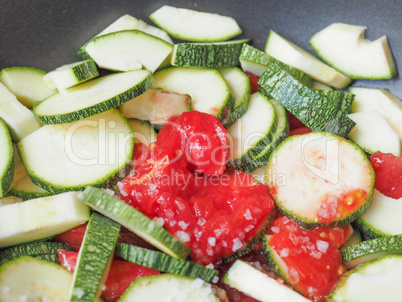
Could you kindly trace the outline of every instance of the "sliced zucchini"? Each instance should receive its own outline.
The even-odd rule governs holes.
[[[98,34],[97,36],[108,34],[114,32],[125,30],[133,30],[137,29],[146,33],[157,37],[164,40],[169,43],[173,44],[173,42],[167,33],[163,30],[149,24],[130,15],[127,14],[122,16],[115,21]]]
[[[382,237],[364,241],[350,246],[346,248],[341,251],[343,261],[345,266],[349,269],[353,268],[357,266],[371,261],[386,255],[397,254],[402,254],[402,234],[392,236]]]
[[[141,95],[138,96],[128,102],[121,105],[119,109],[126,118],[135,118],[148,121],[154,124],[164,125],[171,117],[180,115],[184,112],[191,110],[191,97],[187,94],[174,93],[157,89],[151,88]]]
[[[25,170],[25,174],[24,178],[19,181],[14,185],[11,188],[9,192],[14,196],[22,198],[24,200],[26,200],[38,198],[52,195],[52,193],[47,191],[40,187],[34,184],[26,171]]]
[[[12,139],[17,142],[29,134],[40,128],[41,126],[32,112],[18,101],[16,97],[2,84],[0,82],[0,118],[2,118],[7,125],[11,135]]]
[[[248,170],[247,167],[252,158],[251,153],[254,149],[262,150],[271,142],[272,138],[276,131],[277,127],[277,116],[275,110],[275,108],[268,98],[258,91],[250,96],[248,111],[228,129],[228,133],[231,138],[232,155],[227,165],[234,169]]]
[[[397,75],[397,71],[390,47],[386,35],[372,42],[364,39],[364,36],[366,28],[362,26],[357,26],[340,23],[334,23],[313,35],[310,41],[311,46],[318,56],[328,64],[352,79],[388,79]]]
[[[341,89],[347,87],[351,81],[348,77],[327,65],[307,51],[279,35],[275,31],[271,30],[269,34],[265,48],[265,53],[283,62],[304,72],[314,79],[318,81],[336,88],[340,88]]]
[[[116,221],[151,244],[172,257],[185,259],[188,256],[190,249],[174,237],[163,228],[158,225],[146,216],[124,202],[109,195],[101,190],[88,186],[78,197],[95,210]]]
[[[56,89],[61,92],[64,92],[66,89],[91,79],[96,77],[100,75],[99,74],[95,62],[92,60],[86,60],[61,66],[43,76],[43,79],[48,86],[52,89]]]
[[[296,222],[303,228],[310,228],[316,226],[343,226],[354,220],[367,210],[370,204],[374,186],[374,171],[364,152],[357,146],[349,141],[333,134],[322,132],[314,133],[292,136],[280,144],[272,154],[268,164],[266,176],[267,184],[277,205],[288,217]],[[349,206],[347,211],[340,211],[345,205]]]
[[[134,132],[134,137],[135,137],[134,141],[135,143],[140,142],[148,146],[154,142],[156,141],[157,134],[155,130],[154,130],[149,122],[143,121],[136,119],[129,119],[127,120]]]
[[[11,246],[44,238],[64,232],[87,221],[89,217],[89,208],[77,198],[77,192],[70,192],[42,198],[34,199],[23,202],[5,205],[1,207],[0,216],[0,248]]]
[[[388,236],[402,234],[402,226],[401,222],[402,212],[402,198],[398,199],[394,199],[386,196],[379,192],[378,190],[374,189],[373,197],[371,205],[367,211],[355,221],[357,228],[361,230],[361,232],[369,238],[376,238],[384,236]]]
[[[352,302],[377,302],[381,301],[394,302],[399,302],[402,295],[402,288],[400,285],[402,281],[402,256],[398,255],[390,255],[365,264],[354,269],[338,282],[335,288],[329,296],[327,301],[332,302],[341,302],[345,301]]]
[[[14,150],[9,130],[8,130],[7,126],[0,116],[0,198],[4,197],[8,191],[12,183],[14,172]]]
[[[257,181],[264,184],[266,183],[265,177],[266,165],[248,173]]]
[[[139,70],[129,72],[112,74],[80,84],[67,90],[67,93],[58,93],[37,104],[33,109],[34,114],[38,117],[39,120],[45,124],[59,124],[68,123],[92,116],[118,106],[145,92],[152,84],[153,80],[152,74],[149,71],[143,70]]]
[[[20,103],[29,108],[32,108],[35,103],[44,99],[57,92],[56,90],[48,87],[44,82],[43,77],[46,73],[46,71],[34,68],[24,67],[11,67],[3,69],[0,73],[0,82],[4,84],[8,89],[12,93],[15,95]]]
[[[233,18],[212,13],[206,12],[202,12],[189,9],[173,7],[174,6],[164,5],[152,13],[149,17],[156,25],[164,30],[174,38],[195,42],[216,42],[228,40],[242,33],[241,29],[237,23]]]
[[[247,263],[241,260],[237,260],[230,268],[224,277],[222,281],[226,284],[256,299],[266,302],[276,302],[280,301],[305,302],[310,301],[290,288],[251,266]]]
[[[13,144],[14,162],[14,173],[10,189],[18,182],[24,178],[27,174],[27,173],[23,164],[20,158],[16,144]]]
[[[311,85],[310,87],[314,89],[329,90],[333,90],[332,87],[329,86],[320,82],[316,81],[312,81]]]
[[[360,112],[376,110],[384,117],[395,132],[397,132],[402,143],[402,101],[393,94],[387,89],[379,89],[359,87],[350,87],[348,92],[355,94],[355,99],[352,105],[351,112]]]
[[[349,114],[348,117],[354,121],[356,125],[349,134],[349,138],[370,154],[380,150],[383,153],[391,153],[396,156],[401,155],[401,151],[400,140],[398,135],[376,109],[373,111],[368,111]]]
[[[3,198],[0,198],[0,207],[3,206],[10,204],[19,203],[17,202],[21,202],[24,200],[20,198],[15,196],[7,196]]]
[[[224,68],[217,69],[222,75],[231,89],[231,92],[234,98],[234,106],[225,125],[227,127],[229,127],[245,113],[247,109],[251,91],[250,82],[246,74],[237,67],[230,67]]]
[[[89,59],[93,59],[99,67],[106,69],[117,71],[127,71],[136,70],[144,68],[153,72],[161,66],[171,53],[173,49],[172,44],[154,36],[139,30],[124,30],[103,35],[94,38],[84,45],[78,52],[78,56],[85,60]]]
[[[124,167],[131,160],[134,142],[134,136],[133,131],[125,119],[118,110],[114,109],[70,124],[54,125],[46,125],[21,141],[18,145],[18,149],[25,167],[33,182],[45,190],[54,193],[84,189],[87,185],[104,186],[107,181]]]
[[[195,263],[181,259],[174,258],[170,256],[160,252],[147,249],[132,245],[118,243],[116,249],[116,254],[126,260],[140,265],[164,272],[192,278],[199,278],[204,280],[211,283],[218,274],[218,270],[211,269]]]
[[[97,213],[93,213],[90,218],[78,256],[73,278],[73,282],[70,295],[70,301],[86,301],[90,302],[95,301],[99,298],[103,290],[104,284],[109,271],[115,247],[119,234],[120,228],[119,224]]]
[[[8,263],[0,267],[0,302],[21,301],[41,301],[68,302],[69,292],[72,281],[72,274],[60,265],[28,256],[24,256]]]
[[[207,67],[211,68],[232,67],[239,65],[239,56],[243,45],[249,41],[248,39],[242,39],[240,40],[233,40],[224,42],[206,43],[183,43],[175,44],[172,55],[171,62],[172,66],[197,67]]]
[[[154,75],[155,81],[152,88],[160,88],[167,91],[191,95],[191,109],[217,116],[225,126],[234,104],[234,100],[229,86],[226,82],[224,78],[217,70],[204,68],[173,67],[158,71]]]
[[[354,228],[353,233],[350,238],[347,239],[343,245],[339,247],[339,250],[342,250],[352,245],[357,244],[362,242],[362,237],[360,231]]]

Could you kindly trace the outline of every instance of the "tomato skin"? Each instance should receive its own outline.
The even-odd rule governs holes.
[[[388,153],[384,153],[377,151],[370,156],[370,161],[375,171],[375,188],[380,192],[386,196],[396,199],[402,198],[402,156],[397,157],[392,154]]]
[[[307,127],[303,126],[304,127],[294,129],[290,131],[289,136],[298,135],[307,134],[312,132],[312,130]]]
[[[105,284],[105,288],[102,293],[102,297],[105,302],[116,302],[132,282],[141,277],[161,274],[159,271],[126,261],[120,260],[113,260]],[[71,272],[75,271],[78,256],[78,252],[71,251],[71,252],[60,249],[59,248],[58,253],[61,265]]]
[[[247,71],[245,71],[245,73],[249,79],[250,83],[251,93],[252,94],[262,89],[262,87],[258,84],[259,76]]]
[[[85,223],[81,225],[62,233],[55,236],[55,240],[58,242],[62,242],[67,244],[73,251],[78,252],[81,246],[85,233],[87,225],[87,223]]]
[[[290,131],[292,131],[292,130],[304,127],[306,127],[300,120],[287,110],[286,111],[288,118],[290,127]]]

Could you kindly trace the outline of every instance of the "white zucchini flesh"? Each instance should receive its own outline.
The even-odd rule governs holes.
[[[127,120],[134,132],[134,142],[136,143],[140,142],[148,146],[151,144],[156,141],[157,134],[155,130],[152,127],[149,122],[136,119],[132,118],[134,119],[129,119]]]
[[[73,123],[57,125],[45,125],[39,130],[28,136],[18,144],[18,149],[25,167],[33,182],[49,192],[59,192],[82,189],[89,185],[101,185],[118,172],[131,160],[133,150],[134,138],[133,132],[126,120],[116,108]]]
[[[34,68],[24,67],[12,67],[3,69],[0,73],[0,82],[4,84],[17,98],[20,103],[29,108],[32,108],[35,103],[44,99],[57,92],[56,90],[48,87],[44,82],[43,77],[46,73],[46,71]]]
[[[384,195],[377,190],[374,190],[374,192],[371,206],[358,220],[369,228],[374,230],[377,234],[384,236],[389,236],[393,235],[402,234],[402,224],[401,220],[402,214],[402,198],[396,199],[391,198]]]
[[[336,204],[341,196],[360,189],[365,191],[366,197],[357,211],[362,210],[369,205],[374,187],[374,171],[364,152],[356,145],[341,137],[323,132],[314,132],[309,134],[294,136],[287,139],[278,146],[269,160],[267,174],[267,186],[275,192],[273,196],[278,206],[288,214],[299,219],[304,223],[313,224],[318,222],[318,215],[324,218],[330,216],[332,206],[336,211]],[[353,212],[344,217],[340,215],[334,220],[346,224],[355,219]],[[326,202],[330,205],[328,208],[322,207],[322,202]]]
[[[328,301],[335,302],[341,302],[345,301],[352,302],[377,302],[381,301],[394,302],[399,302],[402,295],[402,287],[400,286],[402,282],[402,256],[392,255],[390,256],[386,256],[358,267],[352,271],[342,279],[336,287],[333,293],[328,297]]]
[[[316,81],[313,80],[311,84],[311,87],[309,87],[315,89],[328,90],[333,90],[333,88],[327,85],[320,82]]]
[[[11,185],[14,172],[14,150],[9,131],[4,121],[0,117],[0,198],[4,197]]]
[[[387,37],[383,36],[374,41],[369,41],[364,38],[366,28],[362,26],[357,26],[341,23],[334,23],[315,34],[310,40],[310,43],[317,55],[328,64],[353,79],[389,79],[396,75],[396,68],[388,42]]]
[[[119,300],[121,302],[142,301],[175,302],[197,301],[202,302],[217,302],[219,301],[215,295],[210,284],[207,283],[200,279],[196,279],[172,274],[160,274],[162,275],[148,276],[137,279],[128,287]]]
[[[149,17],[156,25],[163,29],[172,36],[179,39],[195,42],[216,42],[228,40],[233,37],[241,34],[242,30],[233,18],[212,13],[196,11],[191,9],[179,8],[167,5],[164,5],[152,13]]]
[[[308,302],[309,300],[285,285],[279,282],[253,267],[247,263],[241,260],[237,260],[231,267],[223,278],[223,282],[236,289],[250,296],[263,302],[280,302],[284,301],[301,302]]]
[[[349,114],[348,117],[356,123],[356,124],[349,134],[349,138],[357,144],[363,149],[371,153],[378,151],[385,153],[391,153],[396,156],[401,155],[401,149],[399,137],[397,133],[392,128],[388,123],[380,114],[377,110],[372,111],[368,111]]]
[[[138,30],[125,30],[111,33],[94,38],[82,47],[80,54],[83,58],[87,59],[91,58],[96,62],[99,67],[117,71],[127,71],[140,69],[144,68],[153,72],[159,67],[171,53],[173,49],[173,45],[161,39]]]
[[[235,100],[234,105],[233,111],[234,111],[245,103],[248,104],[248,100],[250,96],[250,82],[246,74],[237,67],[230,67],[226,68],[221,68],[217,70],[222,74],[223,78],[224,77],[230,88]]]
[[[15,141],[19,141],[29,134],[40,128],[41,126],[32,112],[18,101],[16,97],[2,84],[0,82],[0,117],[4,120],[8,127],[13,140]]]
[[[1,207],[0,216],[0,248],[44,238],[64,232],[86,222],[89,218],[89,209],[77,196],[78,192],[69,192],[61,194],[30,200],[23,202],[5,205]]]
[[[4,265],[0,268],[0,302],[21,301],[36,301],[69,302],[69,292],[72,282],[72,273],[58,264],[53,263],[28,256],[24,256],[8,263]]]
[[[324,63],[316,57],[302,48],[284,38],[272,30],[271,30],[268,37],[267,43],[265,47],[265,52],[269,55],[279,60],[304,72],[314,79],[325,84],[338,88],[344,88],[350,84],[351,79]]]
[[[261,183],[265,184],[266,182],[265,177],[266,165],[265,165],[249,173],[255,180]]]

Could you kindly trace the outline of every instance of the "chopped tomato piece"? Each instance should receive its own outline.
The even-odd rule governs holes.
[[[389,197],[396,199],[402,198],[402,156],[395,156],[389,153],[384,153],[377,151],[371,155],[370,160],[373,167],[375,171],[376,176],[375,181],[375,188],[383,194]]]
[[[291,113],[290,112],[286,110],[286,111],[288,118],[290,127],[290,131],[292,131],[292,130],[304,127],[306,127],[300,120]]]
[[[344,244],[346,240],[347,240],[351,237],[353,233],[353,229],[351,225],[349,223],[347,226],[341,227],[328,228],[324,227],[317,227],[311,230],[313,232],[319,235],[322,239],[326,241],[331,242],[338,248]]]
[[[307,127],[303,126],[305,127],[298,128],[290,131],[289,136],[298,135],[300,135],[310,133],[313,131]]]
[[[247,71],[245,73],[249,79],[250,83],[251,90],[251,94],[256,92],[262,89],[262,87],[258,84],[259,76]]]
[[[73,251],[78,252],[80,248],[86,231],[87,223],[81,225],[62,233],[55,236],[55,240],[58,242],[62,242],[67,244]]]
[[[324,240],[317,232],[302,229],[294,222],[286,217],[281,217],[275,221],[274,225],[271,229],[273,234],[269,241],[270,245],[285,263],[288,269],[288,274],[287,278],[293,287],[306,296],[315,301],[324,301],[326,297],[342,275],[346,270],[342,264],[342,257],[336,245],[330,241]]]
[[[159,271],[126,261],[120,260],[113,260],[110,269],[107,279],[105,283],[105,288],[102,293],[102,297],[105,302],[113,302],[117,301],[131,283],[135,280],[141,277],[161,274]],[[61,265],[71,272],[75,271],[78,256],[78,252],[71,251],[71,252],[60,249],[59,248],[58,253]]]

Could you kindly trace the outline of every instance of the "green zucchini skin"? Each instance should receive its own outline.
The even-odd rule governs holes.
[[[1,157],[2,165],[4,165],[2,172],[0,169],[0,198],[4,197],[7,193],[11,186],[14,174],[14,151],[11,136],[7,126],[2,118],[0,116],[0,129],[1,141],[3,141],[5,145],[2,145]]]

